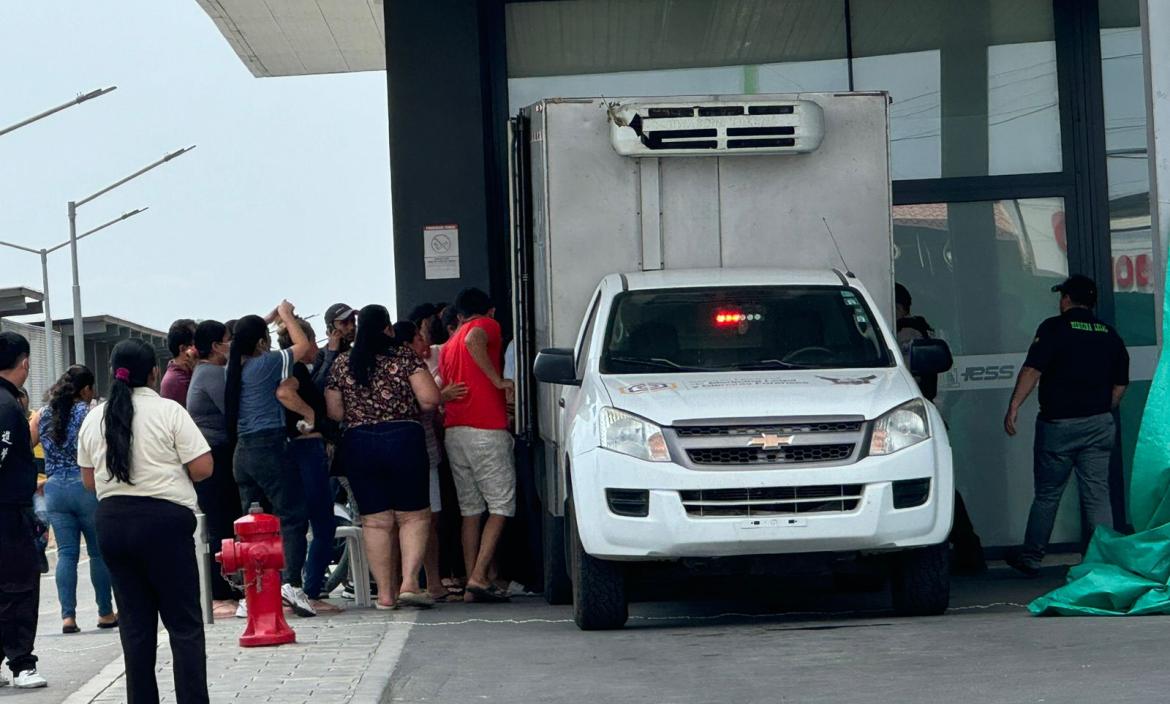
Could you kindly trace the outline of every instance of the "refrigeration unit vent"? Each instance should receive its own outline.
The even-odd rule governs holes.
[[[611,141],[618,154],[632,157],[689,156],[743,154],[810,153],[818,148],[824,136],[823,110],[815,102],[803,100],[783,101],[717,102],[704,104],[682,103],[644,103],[614,104],[609,107]]]

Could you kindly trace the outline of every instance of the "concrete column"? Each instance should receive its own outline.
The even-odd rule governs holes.
[[[475,285],[491,292],[503,311],[507,311],[509,246],[507,213],[506,148],[507,93],[504,45],[504,10],[502,0],[396,0],[384,3],[386,28],[390,155],[397,300],[401,315],[420,302],[451,301],[462,287]],[[459,228],[459,279],[426,279],[424,270],[423,231],[427,225],[456,224]]]
[[[1170,37],[1165,30],[1170,24],[1170,3],[1159,0],[1141,0],[1141,20],[1145,60],[1145,70],[1149,83],[1147,87],[1147,121],[1151,195],[1150,199],[1154,254],[1161,267],[1160,271],[1166,279],[1166,286],[1157,288],[1155,294],[1159,346],[1163,343],[1168,321],[1164,319],[1165,299],[1170,283],[1170,278],[1167,274],[1167,249],[1170,242]]]

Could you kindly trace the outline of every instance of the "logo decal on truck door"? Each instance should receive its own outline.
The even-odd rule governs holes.
[[[673,383],[649,382],[627,386],[620,389],[621,393],[626,394],[637,394],[674,389],[677,385]]]

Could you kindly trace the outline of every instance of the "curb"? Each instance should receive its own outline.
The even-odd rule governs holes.
[[[389,687],[398,662],[413,628],[417,613],[413,611],[402,615],[386,626],[383,637],[356,688],[353,696],[349,701],[360,704],[388,702]],[[408,624],[405,629],[398,626],[403,623]]]

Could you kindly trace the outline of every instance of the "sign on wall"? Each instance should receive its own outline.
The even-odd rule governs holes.
[[[455,224],[425,225],[423,248],[425,279],[455,279],[460,277],[460,261],[458,241],[458,226]]]

